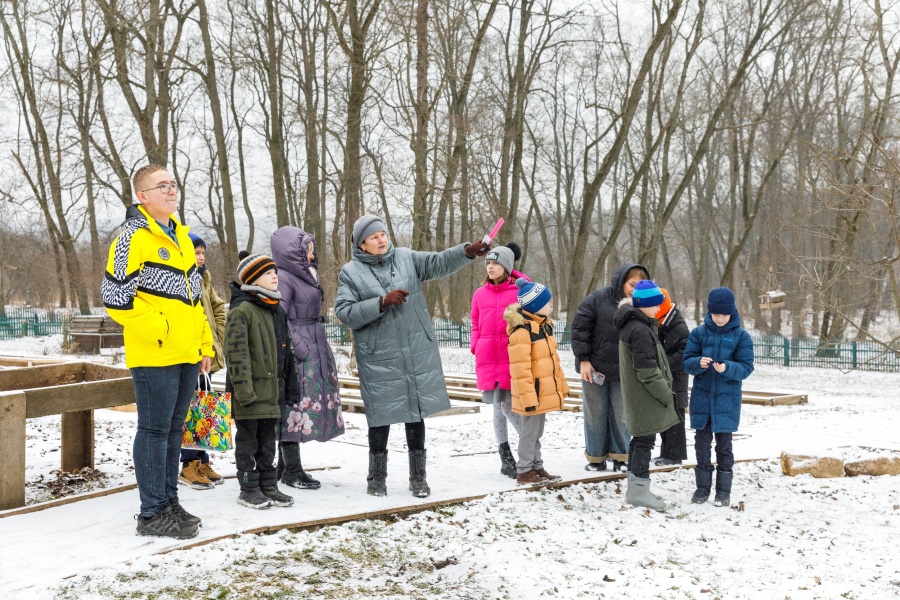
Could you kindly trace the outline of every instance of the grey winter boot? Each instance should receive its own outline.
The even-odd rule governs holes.
[[[733,475],[733,471],[717,471],[716,484],[716,491],[714,501],[714,505],[718,507],[726,507],[730,506],[730,494],[732,486]]]
[[[517,477],[516,461],[512,453],[508,442],[505,442],[499,445],[499,455],[501,459],[501,474],[513,479]]]
[[[321,483],[306,473],[303,469],[300,457],[299,443],[285,443],[279,445],[279,465],[285,465],[278,475],[279,480],[285,485],[299,489],[310,489],[312,490],[321,488]]]
[[[271,501],[273,506],[280,507],[288,507],[294,505],[294,498],[279,491],[277,487],[278,478],[276,469],[268,469],[260,472],[259,484],[261,493]]]
[[[697,504],[704,504],[708,499],[710,494],[712,483],[712,471],[699,468],[695,468],[695,478],[697,488],[692,497],[690,502]]]
[[[666,506],[665,502],[653,495],[650,491],[650,478],[644,479],[636,477],[630,472],[628,474],[628,487],[626,495],[626,502],[634,506],[646,507],[660,512],[665,510]]]
[[[430,496],[430,489],[426,481],[426,452],[423,448],[422,450],[411,450],[408,452],[409,460],[409,489],[415,497],[422,498]]]
[[[241,491],[237,503],[243,506],[255,509],[267,509],[272,505],[272,501],[261,492],[259,483],[260,479],[260,472],[237,471],[237,476]]]
[[[375,453],[369,452],[369,469],[367,479],[367,494],[375,496],[386,496],[386,478],[387,474],[386,470],[388,460],[387,451]]]

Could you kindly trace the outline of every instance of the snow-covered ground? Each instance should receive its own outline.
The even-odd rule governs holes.
[[[900,598],[900,481],[897,477],[828,479],[782,476],[777,456],[788,451],[853,458],[900,455],[900,395],[897,375],[763,366],[746,382],[746,389],[808,393],[809,405],[778,407],[744,406],[740,434],[735,441],[736,458],[757,460],[736,465],[732,509],[690,504],[694,472],[689,469],[653,474],[653,488],[671,505],[664,515],[624,505],[624,482],[579,484],[559,489],[517,490],[511,480],[500,476],[489,411],[428,420],[430,501],[476,496],[484,497],[461,505],[429,510],[402,519],[356,520],[343,525],[262,535],[238,534],[249,529],[422,504],[406,491],[407,470],[402,429],[392,431],[387,498],[365,495],[366,428],[364,415],[346,414],[347,434],[327,444],[305,444],[301,450],[307,468],[333,467],[317,474],[324,484],[319,491],[287,490],[298,500],[293,508],[252,511],[236,505],[237,485],[231,480],[211,491],[181,490],[184,507],[205,519],[199,541],[239,533],[192,550],[173,550],[179,544],[133,536],[138,493],[133,490],[28,514],[0,518],[0,598],[354,598],[369,597],[432,598],[775,598]],[[97,467],[107,475],[107,486],[134,482],[129,457],[135,414],[96,410]],[[582,420],[578,413],[555,413],[548,420],[544,441],[546,467],[570,481],[584,476]],[[28,421],[28,494],[32,502],[47,495],[40,485],[59,464],[59,419],[47,418]],[[0,343],[0,355],[28,353],[38,356],[60,352],[52,337]],[[472,371],[468,350],[442,350],[446,372]],[[233,474],[233,456],[229,453],[213,457],[219,472]]]

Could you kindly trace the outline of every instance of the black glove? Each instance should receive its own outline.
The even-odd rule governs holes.
[[[397,289],[380,298],[380,308],[382,312],[391,306],[401,304],[406,302],[406,298],[409,294],[408,291],[401,289]]]
[[[487,254],[490,249],[490,244],[486,243],[481,240],[477,240],[465,246],[465,253],[468,258],[473,259],[478,256],[483,256]]]

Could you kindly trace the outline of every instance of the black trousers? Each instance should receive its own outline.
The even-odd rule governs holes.
[[[649,478],[650,474],[649,467],[652,453],[655,443],[656,435],[642,436],[632,437],[629,446],[629,470],[635,477],[643,479]]]
[[[676,411],[681,415],[682,422],[676,424],[660,434],[661,438],[661,448],[660,457],[673,460],[687,460],[686,439],[686,433],[684,421],[685,415],[685,409],[676,407]]]
[[[425,447],[425,426],[424,421],[405,424],[407,446],[409,450],[423,450]],[[370,427],[368,431],[369,451],[376,453],[386,451],[390,429],[390,425],[383,425],[385,426]]]
[[[717,463],[716,470],[728,472],[732,471],[734,463],[733,444],[733,433],[713,433],[709,422],[704,429],[695,431],[695,450],[697,462],[697,469],[712,471],[711,458],[711,447],[713,438],[715,438],[715,450]]]
[[[236,420],[235,449],[235,456],[236,466],[239,471],[255,472],[261,472],[275,469],[274,462],[276,454],[276,427],[277,419],[243,419]]]

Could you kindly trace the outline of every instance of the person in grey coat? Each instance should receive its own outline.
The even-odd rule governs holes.
[[[409,455],[409,488],[415,497],[427,497],[430,493],[425,472],[424,418],[447,409],[450,405],[431,318],[427,311],[421,282],[446,277],[471,264],[475,257],[485,255],[491,246],[481,241],[455,246],[441,252],[420,252],[405,248],[395,248],[388,238],[384,221],[375,215],[363,215],[354,225],[351,237],[352,259],[340,270],[335,313],[343,323],[352,329],[362,396],[369,429],[369,465],[367,493],[376,496],[386,496],[387,441],[391,423],[405,423]]]

